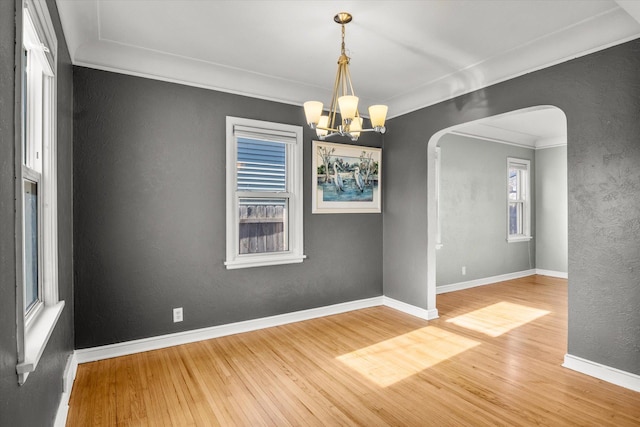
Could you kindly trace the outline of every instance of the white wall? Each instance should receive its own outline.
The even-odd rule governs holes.
[[[568,273],[567,146],[534,150],[451,134],[447,134],[438,142],[441,148],[440,183],[440,219],[442,247],[436,251],[436,285],[441,286],[528,270],[534,268],[560,273]],[[506,160],[507,156],[532,160],[532,234],[534,238],[530,243],[524,242],[506,243]],[[462,274],[463,265],[466,269],[466,274]]]
[[[567,150],[566,146],[535,150],[536,167],[535,181],[536,213],[536,268],[550,271],[568,273],[568,252],[567,165]]]
[[[535,267],[535,241],[507,243],[507,156],[531,160],[532,184],[535,178],[535,150],[447,133],[440,140],[441,153],[440,194],[440,218],[442,247],[436,251],[436,285],[440,286],[528,270]],[[535,200],[532,200],[532,232],[535,236]],[[466,267],[466,274],[462,275],[462,266]]]

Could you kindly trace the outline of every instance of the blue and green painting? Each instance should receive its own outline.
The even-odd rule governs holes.
[[[333,156],[325,162],[317,167],[317,183],[318,189],[322,194],[322,200],[325,202],[369,202],[374,200],[374,193],[378,191],[378,162],[364,156],[358,157],[350,157],[346,156],[336,157]]]

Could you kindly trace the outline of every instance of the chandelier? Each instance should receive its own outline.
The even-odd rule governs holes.
[[[371,105],[368,110],[372,128],[363,129],[363,120],[358,111],[358,99],[353,90],[349,68],[350,59],[345,53],[345,24],[352,22],[352,15],[342,11],[334,17],[334,21],[341,25],[342,33],[341,54],[338,60],[338,67],[329,111],[327,115],[323,115],[323,103],[318,101],[306,101],[304,105],[306,120],[310,127],[316,130],[317,135],[321,140],[338,135],[351,138],[355,142],[362,132],[368,132],[373,131],[384,135],[386,129],[384,125],[388,108],[386,105]],[[336,124],[338,110],[340,114],[340,121]]]

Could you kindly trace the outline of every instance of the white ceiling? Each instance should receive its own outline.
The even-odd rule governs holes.
[[[332,21],[338,11],[352,12],[354,19],[346,28],[346,46],[351,59],[351,72],[356,93],[361,99],[361,112],[374,103],[388,103],[392,117],[538,69],[636,38],[640,36],[640,2],[607,0],[397,1],[281,1],[259,0],[212,1],[162,0],[56,0],[73,64],[181,83],[299,105],[311,99],[329,102],[340,51],[340,27]]]
[[[540,106],[518,111],[511,112],[497,116],[487,118],[458,126],[449,133],[484,139],[496,142],[536,149],[556,147],[567,144],[567,129],[566,116],[559,108],[551,106]]]

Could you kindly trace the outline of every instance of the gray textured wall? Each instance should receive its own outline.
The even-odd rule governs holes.
[[[16,268],[14,229],[14,177],[15,171],[14,158],[15,152],[14,109],[20,110],[20,105],[15,103],[16,77],[14,73],[16,32],[21,33],[21,14],[15,19],[15,9],[21,11],[21,0],[0,2],[0,237],[0,426],[46,426],[52,424],[58,408],[62,390],[62,376],[66,361],[73,348],[73,332],[72,191],[72,69],[54,1],[47,2],[57,34],[59,47],[58,86],[58,162],[59,292],[66,305],[35,372],[31,373],[23,386],[19,386],[16,371]]]
[[[567,181],[567,147],[563,146],[536,150],[536,175],[535,179],[536,197],[536,268],[559,272],[568,272],[568,242]]]
[[[640,374],[640,233],[640,119],[640,40],[630,42],[479,90],[390,120],[385,142],[385,171],[383,278],[385,295],[423,307],[427,304],[426,270],[427,248],[427,142],[436,132],[454,125],[489,116],[538,105],[555,105],[566,113],[568,125],[569,296],[568,353],[636,374]]]
[[[443,247],[436,251],[436,282],[438,286],[522,271],[535,267],[535,241],[507,243],[507,203],[506,199],[507,175],[507,156],[531,160],[531,180],[533,193],[536,167],[534,150],[451,134],[446,134],[439,141],[441,151],[440,196],[440,222]],[[536,235],[535,222],[535,198],[531,207],[532,235]],[[462,275],[461,266],[466,266],[466,275]]]
[[[83,348],[240,321],[382,295],[382,214],[311,215],[311,130],[304,130],[304,231],[306,260],[300,264],[226,271],[223,263],[225,256],[225,119],[226,115],[300,125],[305,122],[302,108],[158,81],[74,67],[75,120],[74,163],[76,347]],[[172,307],[184,307],[184,322],[172,323]],[[380,138],[361,138],[361,145],[380,146]]]

